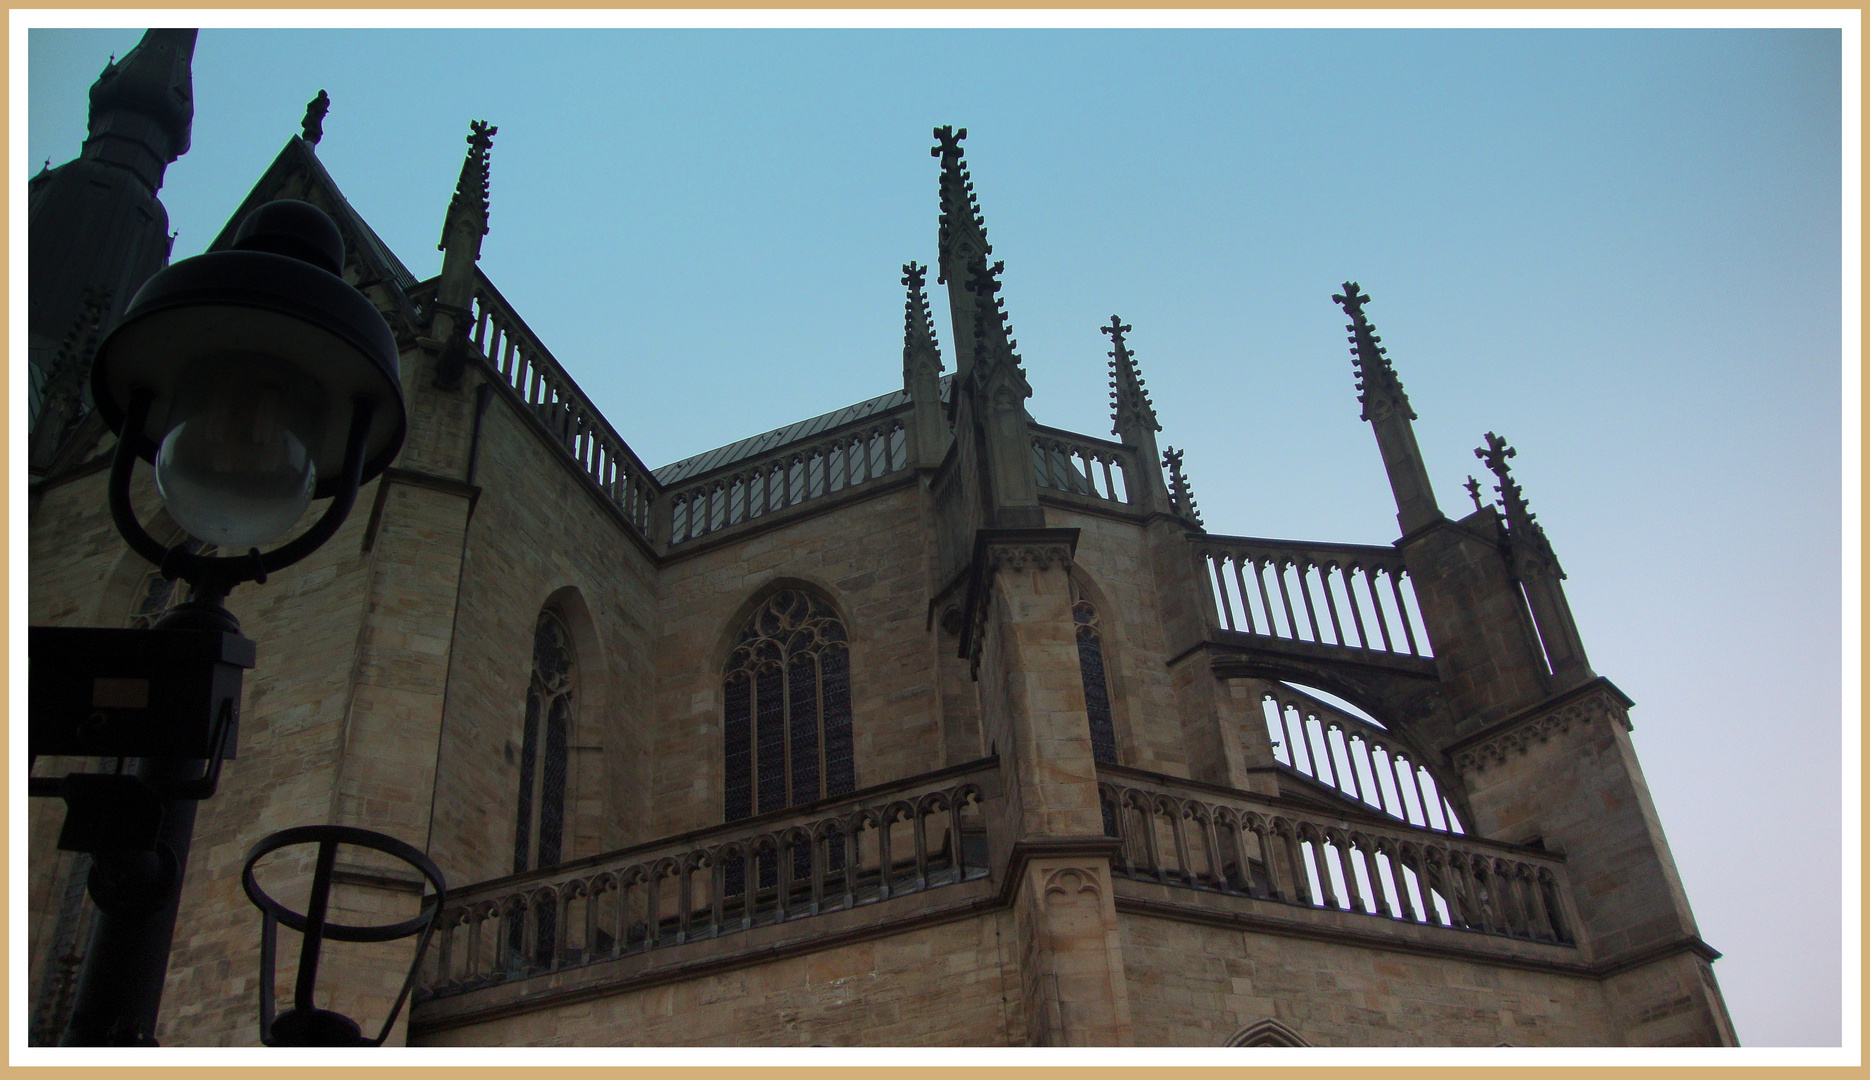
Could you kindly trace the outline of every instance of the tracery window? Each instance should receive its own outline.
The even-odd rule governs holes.
[[[1116,743],[1106,671],[1101,629],[1096,608],[1084,597],[1075,579],[1071,584],[1072,609],[1094,761],[1105,764],[1118,764]]]
[[[827,603],[798,589],[776,592],[745,622],[724,670],[725,819],[730,821],[850,792],[854,787],[848,638],[844,626]]]
[[[564,832],[569,742],[574,716],[576,682],[575,659],[569,631],[556,613],[546,608],[539,616],[534,635],[532,672],[526,697],[514,853],[514,872],[553,866],[561,860]]]

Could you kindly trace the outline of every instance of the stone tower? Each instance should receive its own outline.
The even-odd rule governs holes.
[[[901,387],[659,468],[647,468],[485,273],[495,128],[476,120],[443,222],[441,273],[418,281],[353,210],[305,137],[292,136],[230,220],[275,197],[323,206],[346,236],[346,277],[371,297],[397,334],[411,427],[400,460],[361,493],[352,519],[314,556],[229,599],[261,657],[246,686],[241,753],[200,813],[163,1014],[165,1043],[253,1043],[258,919],[237,884],[241,858],[258,837],[285,826],[333,821],[387,832],[424,849],[448,874],[450,894],[399,1039],[414,1045],[1732,1045],[1734,1035],[1627,736],[1629,701],[1587,663],[1552,544],[1508,468],[1514,450],[1490,432],[1482,449],[1501,501],[1454,520],[1436,504],[1409,403],[1355,283],[1342,288],[1362,406],[1396,497],[1398,536],[1381,543],[1307,543],[1209,532],[1141,376],[1150,334],[1111,317],[1108,356],[1083,358],[1083,377],[1111,382],[1112,439],[1042,425],[1010,323],[1004,282],[956,128],[935,129],[935,250],[906,264]],[[96,461],[75,461],[36,484],[30,555],[33,622],[112,625],[166,602],[155,577],[113,539]],[[32,806],[34,987],[54,990],[73,866],[53,847],[61,806]],[[395,995],[394,957],[365,953],[324,961],[331,1007],[369,1022]],[[341,864],[342,906],[381,917],[412,910],[421,884],[361,858]],[[931,314],[929,268],[948,289],[945,331]],[[879,358],[879,389],[895,386],[894,358]]]
[[[42,171],[29,182],[29,407],[33,422],[30,461],[34,475],[45,473],[82,418],[81,390],[98,329],[114,320],[144,281],[167,264],[171,243],[166,212],[157,196],[167,167],[188,150],[193,114],[191,63],[197,35],[196,29],[151,29],[122,59],[108,64],[91,88],[88,133],[77,159]]]

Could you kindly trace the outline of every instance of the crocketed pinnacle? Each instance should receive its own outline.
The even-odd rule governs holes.
[[[1353,322],[1345,327],[1349,331],[1363,420],[1372,421],[1393,413],[1400,413],[1412,421],[1417,418],[1410,406],[1402,385],[1362,308],[1371,298],[1361,293],[1356,282],[1345,282],[1343,294],[1334,294],[1332,299],[1342,306]]]
[[[466,140],[469,147],[445,221],[443,240],[438,245],[438,250],[447,250],[447,232],[462,215],[469,215],[479,227],[474,244],[473,257],[479,258],[479,236],[485,236],[489,230],[490,200],[490,168],[489,153],[493,136],[497,134],[498,128],[484,121],[470,121],[470,134]]]
[[[969,265],[969,279],[964,287],[975,296],[974,343],[975,375],[984,379],[985,375],[997,367],[1010,365],[1011,371],[1019,375],[1023,383],[1024,377],[1016,341],[1012,338],[1004,300],[997,295],[1002,287],[999,277],[1004,270],[1004,262],[987,263],[977,256]]]
[[[1123,336],[1132,329],[1113,313],[1110,325],[1101,327],[1101,332],[1111,337],[1114,347],[1110,354],[1110,397],[1112,401],[1113,434],[1122,437],[1126,432],[1142,428],[1158,432],[1162,430],[1145,386]]]
[[[902,283],[907,289],[905,308],[904,375],[906,381],[919,374],[939,375],[943,369],[925,285],[928,267],[912,262],[904,265]]]
[[[1566,576],[1559,566],[1548,538],[1526,503],[1521,487],[1511,476],[1508,460],[1518,452],[1493,432],[1486,432],[1486,447],[1474,449],[1475,456],[1483,461],[1499,480],[1496,490],[1501,495],[1509,533],[1515,545],[1545,563],[1562,579]]]
[[[938,144],[929,151],[941,161],[939,188],[940,198],[938,282],[948,284],[948,270],[951,265],[968,266],[976,259],[983,259],[994,250],[987,241],[984,221],[960,144],[966,138],[967,130],[944,125],[932,130]]]
[[[1184,452],[1171,447],[1164,449],[1162,463],[1169,475],[1171,509],[1177,515],[1199,527],[1203,524],[1189,485],[1181,468]]]

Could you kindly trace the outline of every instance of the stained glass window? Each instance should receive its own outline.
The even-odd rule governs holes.
[[[556,614],[549,609],[541,612],[535,629],[532,672],[525,703],[514,855],[514,872],[553,866],[562,861],[569,749],[575,699],[575,661],[569,632]]]
[[[827,603],[799,590],[782,590],[766,601],[744,626],[724,671],[725,819],[730,821],[842,794],[854,790],[848,645],[845,628]]]

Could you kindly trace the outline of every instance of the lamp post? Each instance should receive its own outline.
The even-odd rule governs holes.
[[[241,223],[231,249],[183,260],[151,277],[95,352],[90,386],[98,414],[118,437],[107,489],[112,521],[133,551],[191,587],[187,599],[149,630],[32,627],[29,637],[29,752],[135,759],[133,771],[30,779],[30,794],[63,797],[68,809],[58,847],[92,854],[88,891],[100,913],[62,1045],[155,1045],[154,1030],[198,800],[214,794],[221,761],[235,753],[241,671],[255,663],[254,647],[223,603],[231,588],[301,561],[333,535],[349,513],[360,485],[381,473],[400,449],[406,425],[395,340],[370,301],[342,279],[343,241],[335,224],[310,203],[284,200],[260,206]],[[136,519],[128,490],[137,461],[152,463],[159,492],[171,517],[197,539],[238,554],[209,557],[159,543]],[[331,502],[304,533],[267,552],[258,549],[292,528],[315,498]]]

